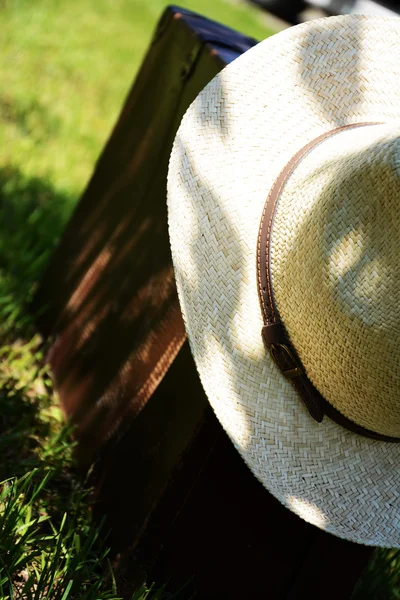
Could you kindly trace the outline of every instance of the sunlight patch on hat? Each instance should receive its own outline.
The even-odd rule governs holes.
[[[289,496],[286,500],[288,507],[300,517],[305,520],[321,528],[322,529],[326,529],[329,523],[329,521],[325,514],[316,505],[311,502],[298,498],[291,496]]]

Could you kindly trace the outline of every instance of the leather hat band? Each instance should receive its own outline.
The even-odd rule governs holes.
[[[260,302],[263,314],[264,325],[262,331],[264,341],[269,350],[272,357],[284,376],[290,380],[302,398],[310,414],[317,422],[321,422],[325,414],[338,424],[352,432],[370,438],[387,442],[400,442],[400,438],[386,436],[364,428],[346,417],[331,405],[314,386],[308,378],[302,364],[279,316],[274,297],[272,284],[270,254],[271,231],[276,207],[283,188],[287,180],[301,160],[308,152],[329,137],[347,129],[377,124],[379,123],[358,123],[338,127],[317,137],[298,151],[283,169],[275,181],[268,195],[262,215],[258,239],[257,259],[258,269],[258,283]]]

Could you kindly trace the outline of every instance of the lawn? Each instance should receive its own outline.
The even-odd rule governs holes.
[[[88,493],[74,475],[71,435],[58,408],[49,373],[43,361],[41,343],[26,307],[67,220],[85,186],[124,101],[166,2],[156,0],[0,0],[1,33],[0,150],[0,354],[0,456],[0,598],[53,599],[57,600],[118,598],[118,586],[108,561],[107,549],[90,517]],[[237,0],[182,0],[179,4],[259,39],[271,34],[258,11]],[[400,598],[398,552],[378,552],[357,593],[356,598]],[[149,593],[142,589],[134,598],[144,598]]]

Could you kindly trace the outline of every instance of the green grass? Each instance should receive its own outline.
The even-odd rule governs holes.
[[[100,532],[91,519],[89,493],[75,475],[70,431],[63,421],[52,387],[51,378],[43,361],[40,343],[26,307],[67,220],[85,186],[124,101],[166,2],[158,0],[0,0],[1,37],[0,44],[0,270],[0,599],[71,600],[118,598],[118,577],[110,568],[104,530]],[[259,39],[269,34],[257,10],[233,0],[182,0],[179,4]],[[377,551],[354,596],[358,600],[400,598],[400,557],[398,551]],[[134,595],[134,600],[162,598],[164,592],[149,590],[145,586]]]
[[[52,394],[51,380],[43,363],[40,348],[40,340],[37,335],[29,343],[13,340],[11,345],[4,345],[1,351],[3,360],[0,364],[1,401],[0,433],[0,599],[5,600],[16,598],[64,600],[76,598],[105,600],[117,598],[107,562],[108,550],[100,536],[100,528],[92,522],[89,506],[89,492],[74,476],[72,433],[65,424]]]
[[[352,600],[400,600],[400,550],[386,549],[382,549],[374,552],[373,557],[365,572],[359,582],[352,597]]]
[[[147,48],[156,24],[167,2],[160,0],[68,0],[56,2],[49,0],[0,0],[2,35],[0,40],[2,88],[0,95],[0,110],[2,126],[0,130],[1,166],[18,163],[25,177],[42,179],[66,194],[79,194],[88,179],[96,159],[116,119],[122,103]],[[232,5],[220,0],[183,0],[180,5],[200,12],[259,38],[268,35],[256,11],[240,5]]]

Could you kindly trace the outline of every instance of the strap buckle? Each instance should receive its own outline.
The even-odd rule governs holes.
[[[292,350],[286,344],[280,343],[274,343],[269,346],[271,356],[275,363],[286,378],[291,379],[302,376],[304,373],[302,366]]]

